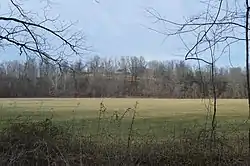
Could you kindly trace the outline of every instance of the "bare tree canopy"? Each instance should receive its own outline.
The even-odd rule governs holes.
[[[230,59],[231,48],[235,43],[244,42],[241,44],[245,44],[245,52],[246,74],[246,87],[248,102],[248,113],[249,111],[248,122],[250,119],[250,85],[249,62],[249,17],[250,7],[249,0],[205,0],[199,2],[205,4],[205,8],[203,12],[196,14],[198,15],[187,17],[183,23],[181,23],[172,21],[161,16],[156,10],[152,9],[148,9],[147,12],[158,22],[164,23],[167,28],[163,31],[153,30],[166,36],[166,37],[173,36],[179,36],[182,42],[186,49],[185,60],[196,60],[205,62],[207,64],[211,65],[211,77],[213,89],[213,112],[211,136],[211,141],[215,133],[216,123],[215,117],[216,118],[217,107],[216,100],[217,98],[215,84],[216,73],[214,69],[215,69],[215,62],[223,55],[227,55]],[[183,36],[187,34],[194,37],[194,41],[190,43],[190,36],[188,39],[189,43],[185,40]],[[250,139],[249,140],[249,145],[248,154],[250,158]],[[248,133],[250,138],[250,127]],[[172,29],[167,29],[170,27],[175,27]]]
[[[38,12],[25,10],[23,6],[24,2],[21,0],[9,0],[9,7],[4,14],[0,15],[0,48],[5,49],[8,47],[15,48],[19,51],[20,55],[33,56],[39,57],[41,59],[51,63],[59,65],[67,58],[74,56],[80,56],[86,53],[88,47],[86,46],[84,34],[80,31],[73,32],[69,29],[73,27],[73,23],[66,24],[59,21],[59,17],[51,18],[48,13],[49,8],[51,4],[50,0],[45,0],[46,5],[43,9],[42,17]],[[42,1],[38,2],[38,6]]]
[[[178,36],[183,43],[186,50],[185,56],[185,60],[193,59],[202,61],[206,63],[210,64],[217,61],[221,56],[226,55],[230,58],[230,50],[232,46],[237,43],[245,41],[245,22],[246,18],[245,9],[249,8],[246,7],[245,0],[204,0],[199,2],[202,3],[205,8],[204,8],[203,12],[193,15],[183,19],[185,20],[181,23],[172,21],[159,14],[155,9],[147,9],[147,11],[154,19],[156,24],[160,22],[164,24],[166,28],[163,32],[155,29],[150,29],[166,36],[166,38],[172,36]],[[209,54],[211,47],[215,47],[217,55],[213,62],[209,58],[202,56]],[[193,41],[189,40],[193,38]]]
[[[248,22],[249,14],[249,0],[205,0],[200,2],[205,6],[203,12],[197,14],[184,19],[184,23],[176,22],[172,21],[160,15],[156,10],[152,9],[147,9],[147,12],[154,18],[156,23],[160,22],[164,24],[166,28],[164,31],[160,31],[150,28],[157,32],[166,36],[166,38],[170,36],[178,36],[186,49],[185,56],[184,54],[185,60],[195,60],[202,61],[214,67],[216,62],[221,56],[226,55],[230,58],[231,54],[231,47],[237,43],[245,44],[246,71],[248,98],[250,98],[249,65],[249,40],[248,36],[249,28]],[[249,100],[249,117],[250,115],[250,99]],[[212,73],[213,76],[216,73]],[[195,39],[192,41],[191,39]]]

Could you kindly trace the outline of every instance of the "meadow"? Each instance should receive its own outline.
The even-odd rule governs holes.
[[[195,126],[197,130],[209,126],[212,116],[213,106],[212,102],[207,99],[203,100],[199,99],[139,99],[141,98],[126,99],[104,98],[105,99],[91,98],[82,98],[78,99],[74,98],[40,98],[21,99],[0,99],[0,110],[1,122],[3,125],[15,120],[42,120],[48,118],[52,118],[54,122],[62,124],[69,123],[76,128],[83,130],[85,134],[96,134],[99,125],[107,130],[121,133],[126,139],[133,114],[133,110],[127,110],[134,107],[137,101],[138,102],[133,126],[137,131],[137,135],[143,135],[151,133],[155,138],[162,139],[166,138],[172,131],[177,132],[192,128]],[[243,125],[248,116],[247,104],[247,100],[239,99],[221,99],[217,101],[217,109],[218,129],[226,131],[230,131],[232,127],[237,128],[238,131],[244,131],[247,126]],[[118,129],[117,127],[117,123],[114,123],[116,119],[120,119],[120,124]],[[101,111],[100,109],[105,109],[105,111]],[[101,107],[100,103],[104,103]]]
[[[11,128],[11,132],[20,133],[32,133],[36,130],[51,134],[51,128],[58,127],[57,132],[61,129],[67,134],[61,137],[66,137],[71,140],[77,140],[81,139],[85,140],[85,145],[77,145],[81,147],[85,146],[85,156],[91,153],[92,157],[88,161],[111,165],[116,165],[119,159],[131,163],[140,161],[147,165],[158,164],[163,162],[172,163],[180,160],[180,155],[188,155],[187,160],[190,160],[190,156],[196,160],[202,156],[207,155],[210,135],[211,121],[213,107],[211,101],[198,99],[144,99],[136,98],[130,99],[126,98],[122,99],[106,98],[102,99],[88,98],[84,99],[70,98],[39,98],[20,99],[0,99],[0,109],[1,123],[0,128],[4,131]],[[239,99],[218,99],[217,116],[216,141],[220,143],[213,149],[218,153],[228,156],[235,155],[244,157],[247,149],[246,137],[248,129],[248,125],[246,121],[248,114],[247,100]],[[49,122],[50,130],[43,126],[48,118]],[[61,134],[56,133],[52,136],[57,135],[56,141]],[[205,160],[199,160],[200,164],[206,162]],[[107,154],[113,157],[106,158]],[[24,126],[21,130],[19,126]],[[235,162],[240,157],[236,157]],[[38,125],[43,128],[37,128]],[[230,162],[233,159],[229,157]],[[20,138],[20,135],[15,136]],[[175,154],[170,155],[170,152]],[[127,154],[130,154],[130,159]],[[226,166],[229,163],[225,162]],[[86,158],[85,162],[88,162]]]
[[[143,118],[182,117],[187,117],[205,116],[208,110],[207,108],[208,106],[212,107],[212,103],[207,99],[144,99],[136,98],[130,99],[116,98],[105,98],[101,99],[93,98],[79,98],[81,99],[73,98],[29,98],[16,98],[12,99],[0,99],[0,109],[5,113],[10,111],[15,113],[30,112],[36,113],[37,112],[42,112],[46,113],[50,112],[55,114],[55,118],[63,119],[72,117],[73,116],[72,112],[76,113],[78,118],[94,118],[98,113],[100,107],[100,103],[103,102],[107,109],[107,112],[110,116],[115,110],[121,113],[138,102],[138,109],[137,107],[138,118]],[[217,99],[218,116],[228,117],[230,119],[241,117],[243,118],[248,115],[248,111],[247,100],[241,99]]]

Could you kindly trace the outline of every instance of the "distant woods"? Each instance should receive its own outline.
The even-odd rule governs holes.
[[[40,62],[30,59],[23,63],[16,61],[11,61],[0,64],[0,97],[145,97],[168,98],[199,98],[212,96],[211,71],[211,66],[205,66],[200,68],[187,65],[184,61],[154,61],[146,62],[143,57],[125,57],[118,60],[98,57],[96,56],[87,62],[77,61],[72,64],[65,62],[59,68],[58,66]],[[215,79],[215,83],[217,94],[219,98],[246,98],[246,82],[243,68],[216,68]]]

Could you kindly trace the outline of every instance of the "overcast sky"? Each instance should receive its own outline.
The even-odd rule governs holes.
[[[95,3],[94,0],[52,0],[56,2],[52,7],[52,12],[56,14],[60,14],[62,20],[78,21],[78,27],[84,30],[89,44],[93,46],[95,53],[103,57],[128,56],[144,56],[148,60],[184,59],[184,57],[180,57],[180,52],[179,50],[184,47],[177,38],[170,38],[163,42],[164,36],[156,33],[144,27],[144,26],[157,28],[162,28],[161,25],[155,25],[152,18],[149,18],[145,11],[146,8],[151,7],[155,8],[160,14],[174,21],[181,21],[183,17],[194,14],[205,9],[199,4],[199,0],[99,0],[101,3]],[[232,50],[232,57],[233,65],[240,66],[244,65],[244,45],[239,45]],[[1,60],[11,59],[15,59],[19,58],[16,54],[14,50],[9,50],[5,52],[1,52]],[[39,0],[26,0],[24,7],[28,9],[38,10],[39,6]],[[223,56],[219,63],[225,65],[229,64],[228,58]],[[1,12],[5,8],[9,0],[1,0]],[[9,57],[10,54],[14,56]]]

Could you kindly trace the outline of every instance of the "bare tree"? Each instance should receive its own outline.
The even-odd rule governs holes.
[[[198,14],[184,19],[183,23],[177,22],[172,21],[160,15],[156,10],[152,9],[147,9],[147,11],[154,19],[156,24],[160,22],[164,24],[166,28],[164,31],[161,31],[151,28],[150,29],[167,37],[172,36],[178,36],[180,40],[183,44],[186,50],[185,55],[185,60],[197,60],[199,64],[200,61],[205,63],[211,65],[212,73],[214,72],[214,66],[216,61],[222,56],[227,55],[230,61],[231,48],[234,44],[242,42],[246,47],[245,53],[246,63],[246,76],[247,88],[248,104],[249,114],[248,121],[250,118],[250,92],[249,69],[249,35],[248,37],[249,29],[249,12],[250,8],[248,0],[204,0],[199,2],[204,5],[205,9],[204,12],[198,13]],[[216,92],[214,87],[213,87],[214,99],[214,113],[212,127],[214,129],[215,118],[216,112]],[[250,127],[249,129],[249,155],[250,153]],[[212,81],[214,86],[214,80],[214,74],[212,74]],[[205,55],[212,55],[211,61],[209,56]],[[189,40],[193,37],[193,41]],[[186,40],[188,35],[188,41]]]
[[[7,10],[6,14],[0,15],[0,48],[5,49],[8,47],[15,48],[19,51],[20,55],[33,56],[38,57],[44,61],[55,64],[60,65],[67,58],[74,56],[80,56],[86,53],[88,49],[85,42],[85,38],[82,32],[78,31],[73,32],[69,30],[75,24],[71,23],[65,24],[59,21],[59,17],[51,18],[48,13],[48,7],[50,7],[51,3],[49,0],[45,0],[46,4],[43,11],[43,15],[40,13],[32,11],[26,11],[23,7],[22,0],[9,0],[9,8],[5,10]]]

